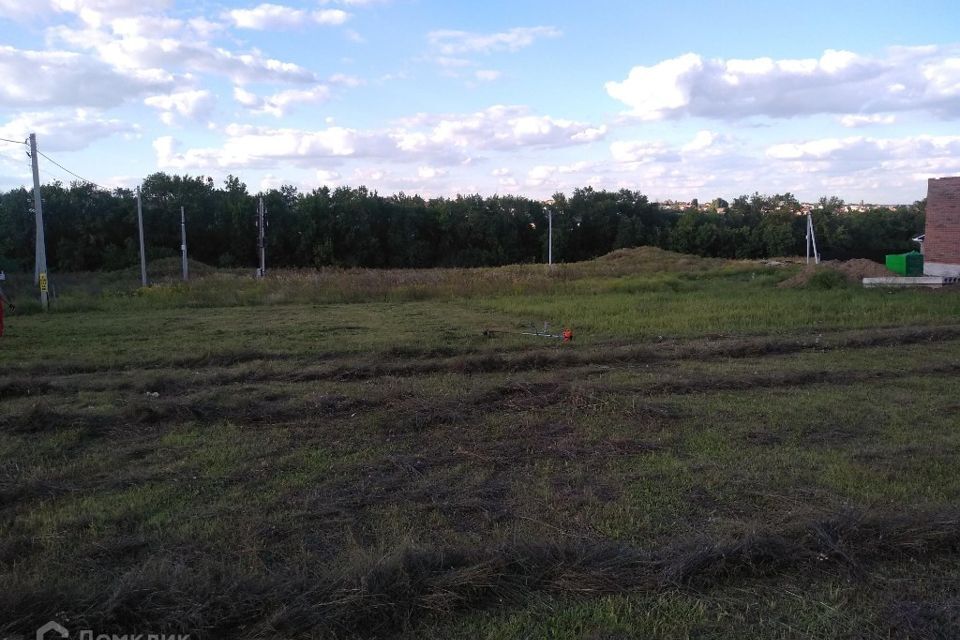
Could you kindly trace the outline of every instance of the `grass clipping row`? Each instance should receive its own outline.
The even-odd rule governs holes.
[[[854,259],[846,261],[826,261],[816,265],[812,264],[806,266],[794,276],[779,283],[780,288],[832,288],[849,284],[861,285],[863,278],[874,277],[885,277],[898,275],[889,270],[883,265],[867,259]]]
[[[74,624],[99,629],[157,628],[187,633],[196,638],[259,638],[276,635],[288,637],[387,637],[413,629],[422,619],[488,607],[522,605],[534,594],[586,597],[631,592],[656,592],[673,589],[706,589],[750,578],[844,567],[851,577],[864,576],[874,565],[906,559],[915,560],[960,552],[960,510],[895,514],[842,513],[775,532],[758,533],[723,542],[695,541],[648,552],[618,542],[597,540],[515,543],[493,548],[405,548],[333,574],[307,562],[295,572],[279,571],[249,575],[228,564],[191,561],[174,554],[156,556],[94,588],[59,589],[48,584],[19,585],[0,593],[0,608],[11,622],[0,630],[33,630],[36,621],[64,613]]]

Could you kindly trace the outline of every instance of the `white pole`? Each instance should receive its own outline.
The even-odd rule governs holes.
[[[137,209],[138,219],[139,241],[140,252],[141,272],[141,278],[142,286],[146,287],[148,285],[146,265],[142,210],[140,186],[137,189]]]
[[[809,264],[810,260],[810,213],[807,214],[806,227],[805,239],[806,241],[806,263]]]
[[[813,252],[816,264],[820,264],[820,257],[816,246],[815,229],[812,218],[812,213],[809,219],[809,228],[810,237],[812,244]]]
[[[30,133],[29,138],[34,188],[34,200],[36,233],[35,256],[35,284],[40,285],[40,298],[43,309],[48,311],[48,280],[43,219],[42,212],[42,198],[40,188],[37,147],[35,133]]]
[[[185,225],[185,220],[184,207],[181,205],[181,241],[182,263],[182,277],[183,281],[188,281],[189,276],[188,269],[187,244]]]
[[[259,198],[258,217],[259,235],[258,239],[259,257],[260,264],[259,273],[260,277],[265,277],[266,266],[265,261],[265,213],[266,213],[262,197]]]
[[[547,208],[548,216],[548,265],[552,266],[553,262],[552,261],[552,208]]]

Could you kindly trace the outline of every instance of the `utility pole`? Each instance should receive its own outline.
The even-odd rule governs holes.
[[[48,280],[43,219],[42,212],[42,198],[40,188],[37,145],[35,133],[30,133],[29,139],[34,189],[34,203],[36,230],[35,261],[35,284],[39,285],[41,305],[46,312],[49,308],[48,291]]]
[[[137,209],[138,219],[139,241],[140,252],[141,272],[141,278],[142,286],[144,287],[148,286],[145,251],[142,211],[141,194],[140,187],[137,188],[137,189]]]
[[[552,267],[553,262],[552,259],[552,219],[553,207],[555,202],[553,199],[549,199],[542,202],[546,211],[548,219],[548,266]]]
[[[187,243],[185,225],[185,220],[184,207],[181,205],[181,241],[182,263],[182,277],[183,281],[188,281],[189,276],[188,271]]]
[[[809,265],[811,252],[811,246],[816,265],[820,263],[820,257],[817,249],[815,235],[815,231],[811,212],[807,212],[807,219],[806,242],[806,261]]]
[[[260,197],[258,207],[258,242],[259,262],[258,277],[261,278],[265,277],[266,270],[265,247],[265,241],[266,211],[262,197]]]
[[[548,208],[548,265],[552,266],[553,262],[552,261],[552,209]]]

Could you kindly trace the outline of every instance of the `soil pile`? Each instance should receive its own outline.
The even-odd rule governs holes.
[[[839,273],[844,279],[853,284],[860,284],[865,277],[885,277],[898,275],[888,270],[884,265],[867,259],[853,259],[846,261],[826,261],[816,265],[809,265],[796,275],[782,282],[777,286],[786,288],[807,286],[816,275],[827,270]]]

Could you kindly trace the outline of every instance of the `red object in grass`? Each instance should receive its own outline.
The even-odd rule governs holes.
[[[572,330],[568,328],[564,328],[562,332],[562,342],[571,342],[573,339],[573,334]]]

